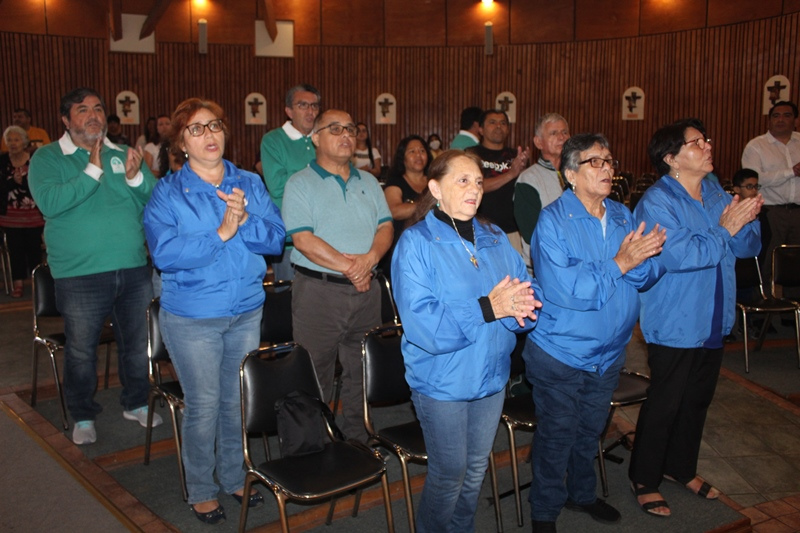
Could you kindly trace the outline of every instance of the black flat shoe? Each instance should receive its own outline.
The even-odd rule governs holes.
[[[570,501],[566,502],[564,507],[570,510],[589,514],[595,520],[604,523],[610,524],[619,522],[621,518],[620,514],[615,508],[608,504],[603,499],[597,498],[593,503],[581,505]]]
[[[226,517],[224,509],[221,505],[211,511],[203,513],[196,510],[192,504],[190,507],[194,513],[197,518],[202,522],[209,525],[214,525],[225,521]]]
[[[251,494],[248,501],[248,508],[255,508],[260,506],[264,504],[264,499],[260,492],[256,492]],[[243,496],[238,495],[234,493],[230,495],[241,505],[243,502]]]

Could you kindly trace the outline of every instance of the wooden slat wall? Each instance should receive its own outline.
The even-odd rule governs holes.
[[[106,40],[7,33],[0,33],[0,95],[0,124],[9,124],[13,107],[20,105],[34,110],[34,124],[44,127],[56,138],[62,131],[57,111],[59,96],[75,86],[89,84],[110,99],[124,88],[137,92],[142,100],[142,118],[170,111],[186,96],[203,96],[217,100],[229,112],[232,137],[226,156],[249,169],[253,165],[262,134],[284,122],[283,96],[287,87],[300,82],[314,83],[323,92],[323,105],[348,110],[356,120],[373,123],[374,101],[379,93],[390,92],[398,98],[398,125],[372,126],[373,140],[388,164],[398,141],[407,134],[439,132],[446,146],[457,131],[460,109],[470,105],[490,106],[497,93],[508,89],[518,96],[518,123],[512,127],[510,144],[530,144],[536,117],[545,112],[558,111],[569,119],[573,132],[600,131],[607,135],[624,168],[639,173],[651,170],[645,145],[656,128],[679,117],[696,116],[704,120],[714,143],[715,162],[720,176],[727,179],[738,167],[741,151],[748,139],[764,131],[767,123],[761,112],[761,86],[771,76],[782,72],[793,82],[792,97],[797,100],[800,81],[800,13],[740,24],[632,38],[541,44],[497,45],[493,56],[485,57],[482,47],[393,47],[297,46],[295,59],[254,58],[250,46],[210,44],[208,55],[198,56],[195,44],[160,42],[154,55],[108,53]],[[621,93],[629,85],[638,85],[647,92],[646,121],[621,122]],[[242,99],[253,90],[267,95],[269,124],[265,127],[244,127]],[[134,139],[141,131],[126,126],[126,133]]]

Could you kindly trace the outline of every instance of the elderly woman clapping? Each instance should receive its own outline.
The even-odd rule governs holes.
[[[531,239],[531,253],[541,291],[542,306],[536,328],[529,334],[523,354],[538,418],[538,427],[533,440],[532,464],[533,476],[530,496],[533,531],[553,531],[562,507],[589,514],[598,521],[612,523],[621,519],[618,511],[596,496],[596,478],[593,462],[597,452],[597,441],[604,427],[612,394],[618,383],[619,372],[625,361],[625,350],[639,313],[639,290],[655,283],[659,274],[657,266],[650,258],[661,251],[666,236],[654,223],[646,234],[644,224],[636,225],[628,208],[607,198],[611,190],[613,172],[618,165],[610,151],[608,141],[600,134],[578,134],[567,140],[562,149],[561,169],[572,188],[543,210]]]
[[[732,198],[719,185],[704,177],[713,170],[712,145],[701,122],[696,119],[686,119],[657,130],[648,147],[650,160],[663,176],[645,194],[635,209],[635,218],[649,224],[657,222],[666,229],[668,238],[658,262],[666,272],[658,283],[642,295],[641,328],[647,343],[651,382],[647,399],[640,411],[629,474],[638,505],[649,514],[668,517],[670,509],[657,490],[663,478],[673,479],[704,499],[716,499],[720,493],[697,475],[697,462],[706,413],[714,394],[723,354],[723,337],[729,333],[734,323],[736,286],[734,268],[736,257],[755,257],[760,249],[760,226],[756,218],[764,201],[760,194],[749,199]]]

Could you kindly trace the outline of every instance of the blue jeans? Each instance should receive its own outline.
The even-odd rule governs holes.
[[[416,528],[419,533],[468,533],[475,530],[475,517],[480,491],[488,464],[488,460],[495,438],[504,400],[503,391],[481,399],[472,401],[439,401],[412,390],[412,398],[423,432],[428,457],[427,474],[416,518]]]
[[[624,351],[604,374],[579,370],[562,363],[544,351],[528,338],[523,353],[526,365],[526,375],[532,385],[538,423],[533,442],[532,461],[533,478],[529,496],[532,521],[556,521],[567,499],[580,505],[593,503],[596,499],[596,476],[594,462],[598,449],[598,439],[604,427],[610,407],[611,397],[618,383],[620,370],[625,360]]]
[[[55,279],[56,305],[64,320],[66,340],[65,351],[64,387],[67,406],[74,421],[94,420],[103,408],[93,399],[97,386],[97,353],[98,341],[106,318],[110,316],[116,339],[119,363],[118,371],[122,389],[120,401],[125,410],[132,410],[146,405],[149,390],[148,371],[146,310],[152,298],[152,288],[149,266],[134,268],[74,277]]]
[[[219,488],[213,479],[215,471],[223,491],[230,494],[243,488],[244,480],[240,397],[239,366],[246,353],[259,347],[262,307],[238,316],[203,319],[186,318],[171,313],[162,308],[159,315],[162,335],[184,393],[185,406],[182,424],[182,454],[188,493],[188,503],[193,504],[217,499]]]

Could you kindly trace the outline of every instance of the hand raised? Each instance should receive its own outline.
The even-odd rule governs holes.
[[[664,243],[666,239],[666,229],[660,229],[657,223],[649,233],[644,234],[645,226],[645,222],[641,222],[639,226],[636,230],[631,232],[624,238],[614,259],[623,274],[636,267],[648,258],[658,254],[662,251]]]

